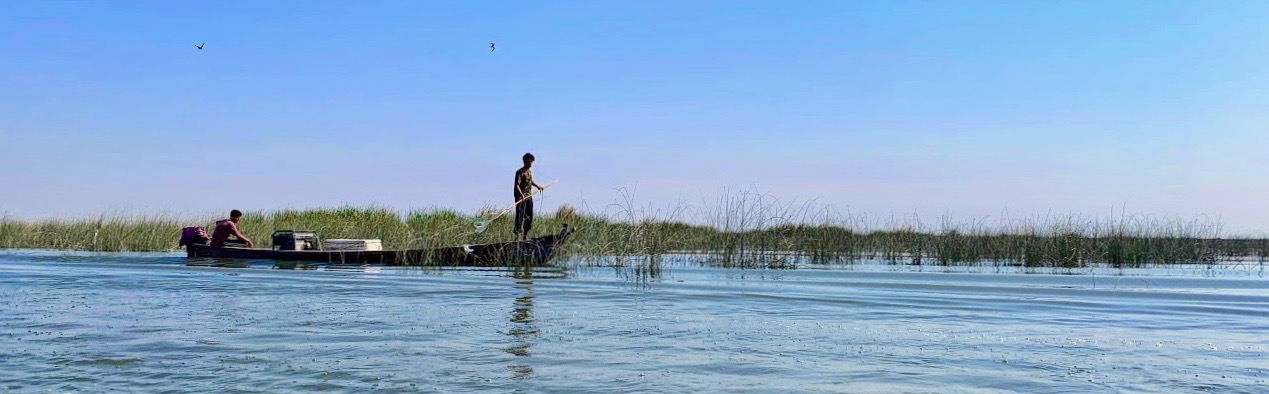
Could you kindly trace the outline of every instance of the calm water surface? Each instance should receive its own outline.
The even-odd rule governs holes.
[[[581,267],[535,271],[386,269],[309,271],[185,267],[185,258],[171,255],[69,255],[56,253],[0,252],[0,392],[997,392],[1269,392],[1269,280],[1261,266],[1031,273],[998,269],[861,266],[848,269],[740,270],[669,264],[654,278],[635,269]]]

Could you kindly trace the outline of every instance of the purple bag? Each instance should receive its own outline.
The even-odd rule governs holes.
[[[182,228],[179,246],[183,247],[187,245],[199,244],[203,244],[210,240],[204,228],[200,226],[190,226]]]

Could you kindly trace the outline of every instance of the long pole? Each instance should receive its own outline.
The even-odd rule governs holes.
[[[478,220],[475,224],[475,230],[476,234],[483,233],[491,222],[504,215],[517,205],[531,198],[535,195],[554,185],[557,181],[552,181],[538,190],[533,191],[502,210],[498,214],[487,220]]]

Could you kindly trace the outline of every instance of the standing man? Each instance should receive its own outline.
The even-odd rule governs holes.
[[[532,188],[535,187],[540,191],[544,188],[536,183],[533,179],[531,168],[535,158],[531,153],[527,153],[522,156],[523,166],[515,172],[514,195],[516,203],[515,208],[515,218],[514,231],[518,240],[527,240],[532,225],[533,215],[533,201],[531,197],[533,191]]]
[[[217,221],[211,239],[210,246],[215,247],[233,246],[250,248],[253,247],[252,241],[243,235],[238,229],[236,225],[240,220],[243,214],[238,210],[235,209],[231,211],[229,219]],[[231,235],[237,238],[237,240],[228,240]]]

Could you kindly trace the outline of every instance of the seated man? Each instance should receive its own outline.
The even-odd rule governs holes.
[[[235,224],[241,219],[242,215],[240,211],[235,209],[231,211],[230,219],[217,221],[211,239],[210,246],[215,247],[231,246],[238,247],[253,247],[253,242],[240,233]],[[229,240],[230,235],[236,237],[236,240]]]

